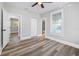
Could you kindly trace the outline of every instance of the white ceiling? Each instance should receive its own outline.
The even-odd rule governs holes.
[[[52,10],[54,9],[63,7],[64,5],[68,3],[69,2],[59,2],[47,3],[43,3],[45,8],[42,8],[38,5],[37,5],[33,7],[31,6],[36,2],[6,2],[7,5],[14,6],[14,7],[23,9],[33,12],[41,14]]]

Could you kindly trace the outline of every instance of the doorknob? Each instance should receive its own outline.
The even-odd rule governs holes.
[[[1,30],[4,31],[6,31],[6,29]]]

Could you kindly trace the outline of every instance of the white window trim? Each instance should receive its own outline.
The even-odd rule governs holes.
[[[61,36],[62,34],[64,37],[64,20],[63,9],[59,9],[59,10],[54,11],[50,13],[50,34]],[[56,33],[52,32],[52,21],[53,23],[52,18],[52,14],[59,13],[57,12],[61,12],[62,13],[63,25],[63,32],[59,33]]]

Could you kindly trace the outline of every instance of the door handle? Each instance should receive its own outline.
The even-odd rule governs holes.
[[[4,31],[6,31],[6,29],[1,30]]]

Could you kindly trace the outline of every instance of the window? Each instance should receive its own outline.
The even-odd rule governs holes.
[[[61,10],[54,12],[51,14],[51,32],[54,33],[59,33],[63,32],[63,15],[62,17],[63,14]]]

